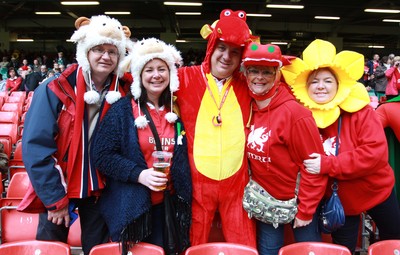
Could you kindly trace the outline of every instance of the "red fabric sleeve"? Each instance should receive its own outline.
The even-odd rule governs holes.
[[[310,118],[303,118],[297,121],[293,127],[291,133],[292,141],[289,145],[289,153],[295,162],[302,162],[299,166],[301,173],[301,175],[298,198],[299,202],[298,207],[298,212],[296,217],[302,220],[311,220],[317,208],[320,201],[325,193],[328,177],[327,175],[316,175],[308,173],[304,168],[302,163],[304,159],[308,159],[311,153],[315,153],[324,154],[323,149],[317,126],[313,118],[309,117]]]

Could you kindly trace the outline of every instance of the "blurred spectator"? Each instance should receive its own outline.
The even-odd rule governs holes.
[[[39,85],[46,77],[43,77],[40,72],[32,72],[28,74],[27,74],[23,82],[20,90],[23,90],[27,92],[32,91],[34,91]]]
[[[58,77],[57,78],[61,75],[61,71],[60,68],[55,68],[53,69],[54,73],[54,76]]]
[[[18,75],[14,68],[10,68],[8,72],[8,78],[6,81],[6,91],[9,91],[10,93],[18,90],[22,82],[22,78],[18,76]]]
[[[9,64],[9,68],[14,68],[12,69],[17,70],[19,67],[18,59],[14,57],[11,57],[11,62]]]
[[[29,65],[29,63],[27,59],[23,59],[22,61],[22,65],[19,67],[28,67]]]
[[[47,76],[48,70],[47,66],[43,64],[42,66],[41,64],[40,70],[40,74],[42,78],[42,80],[46,78]]]
[[[32,66],[33,72],[40,72],[40,68],[41,64],[40,65],[39,60],[40,59],[36,58],[33,60],[33,64]]]
[[[2,92],[6,90],[6,79],[4,79],[2,74],[0,74],[0,92]]]
[[[67,59],[64,57],[64,53],[61,51],[62,52],[58,52],[58,56],[57,57],[54,61],[54,63],[58,63],[60,65],[64,65],[65,67],[68,63]]]
[[[21,76],[22,79],[25,79],[26,75],[32,72],[32,68],[30,66],[26,66],[24,65],[19,68],[18,69],[18,75]]]
[[[63,72],[65,69],[65,65],[61,65],[63,64],[59,65],[60,72]]]
[[[46,56],[48,55],[43,54],[42,57],[42,65],[46,65],[47,68],[52,68],[53,64],[51,60]]]
[[[389,100],[399,95],[400,87],[400,56],[395,56],[393,66],[388,69],[385,73],[386,76],[388,80],[385,93],[386,94],[386,98]]]
[[[381,98],[381,97],[385,96],[385,92],[387,85],[388,81],[385,75],[386,69],[387,71],[390,67],[389,60],[388,56],[383,56],[380,64],[376,69],[374,73],[375,87],[375,93],[379,102]]]
[[[2,58],[2,62],[0,62],[0,68],[8,68],[9,64],[8,58],[9,57],[5,56]]]

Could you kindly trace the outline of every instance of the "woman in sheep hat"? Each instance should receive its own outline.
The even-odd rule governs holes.
[[[107,177],[107,186],[100,200],[101,211],[105,218],[113,241],[122,241],[125,253],[130,245],[140,241],[144,241],[163,247],[168,253],[163,234],[166,229],[165,224],[165,213],[163,204],[164,194],[159,188],[168,182],[177,195],[183,199],[190,211],[192,188],[187,152],[186,138],[182,123],[174,111],[173,102],[173,93],[178,90],[179,86],[176,63],[181,59],[179,53],[174,47],[154,38],[150,38],[135,43],[132,52],[121,65],[123,70],[130,70],[134,80],[131,86],[131,94],[122,99],[111,107],[101,124],[93,148],[96,166]],[[161,139],[161,150],[173,153],[172,163],[169,174],[154,171],[152,154],[157,148],[155,140],[157,136]],[[187,227],[183,233],[188,241],[191,214],[186,214],[181,224]],[[178,247],[175,252],[179,253],[190,244],[186,243],[183,247]],[[154,131],[151,126],[150,121],[154,123]]]

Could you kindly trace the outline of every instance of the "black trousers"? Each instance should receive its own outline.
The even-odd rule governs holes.
[[[379,236],[380,240],[400,239],[400,209],[398,201],[395,194],[394,189],[391,194],[385,201],[369,210],[367,212],[375,223],[379,231]],[[336,231],[332,233],[332,238],[334,243],[346,246],[354,253],[357,243],[358,237],[358,233],[360,221],[360,215],[355,216],[346,216],[345,221],[345,225]]]
[[[90,198],[78,199],[72,199],[71,202],[74,202],[78,208],[81,227],[81,231],[82,249],[85,255],[88,255],[92,247],[98,244],[109,242],[109,233],[105,222],[99,211],[98,203],[95,197],[88,197]],[[38,240],[43,240],[58,241],[67,243],[69,228],[67,228],[63,225],[57,225],[47,220],[47,213],[40,213],[38,228],[36,238]]]

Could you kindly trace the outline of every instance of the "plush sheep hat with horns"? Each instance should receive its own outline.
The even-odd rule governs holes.
[[[88,84],[92,84],[91,77],[90,64],[87,57],[89,50],[98,45],[107,44],[111,44],[117,46],[120,61],[124,58],[126,51],[127,43],[131,34],[129,27],[124,26],[117,20],[104,15],[97,16],[94,16],[90,18],[82,17],[78,18],[75,22],[76,30],[70,40],[77,43],[76,56],[77,61],[83,72],[85,79]],[[92,86],[90,86],[91,90],[85,93],[84,97],[86,103],[93,104],[97,102],[100,97],[98,93],[92,90]],[[114,91],[109,91],[106,97],[107,102],[111,104],[117,101],[122,96],[118,91],[117,83]],[[118,75],[118,64],[117,67],[113,72]]]
[[[170,74],[170,82],[169,87],[171,94],[171,110],[165,117],[169,123],[174,123],[178,116],[172,112],[173,106],[173,93],[179,89],[179,81],[177,71],[177,67],[182,59],[179,51],[175,47],[155,38],[149,38],[136,42],[131,53],[122,61],[120,70],[123,71],[130,70],[133,78],[133,82],[131,85],[131,92],[135,100],[139,100],[141,93],[141,73],[145,65],[150,61],[154,59],[161,59],[167,64]],[[135,119],[135,123],[138,128],[143,128],[147,126],[147,118],[140,113],[140,104],[138,101],[139,113],[139,117]]]

